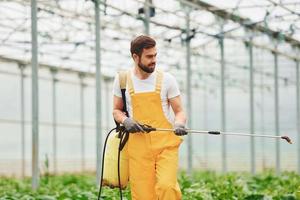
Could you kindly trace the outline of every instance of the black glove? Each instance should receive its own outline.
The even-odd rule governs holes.
[[[128,131],[129,133],[144,132],[145,132],[140,124],[133,119],[128,117],[128,118],[125,119],[123,123],[124,126],[127,132]]]
[[[175,123],[174,128],[174,132],[177,136],[181,136],[186,135],[188,134],[184,125],[179,123]]]

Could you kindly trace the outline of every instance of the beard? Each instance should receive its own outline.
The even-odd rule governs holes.
[[[139,61],[138,65],[141,70],[147,73],[153,73],[155,69],[155,64],[156,63],[151,63],[151,64],[147,66],[143,64],[140,62]],[[154,66],[153,68],[149,68],[149,66]]]

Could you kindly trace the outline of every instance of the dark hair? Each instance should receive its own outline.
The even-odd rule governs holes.
[[[135,38],[135,39],[131,41],[131,45],[130,52],[131,50],[131,55],[136,54],[140,57],[143,51],[143,49],[147,49],[150,48],[155,47],[156,43],[156,41],[150,37],[149,36],[141,35]]]

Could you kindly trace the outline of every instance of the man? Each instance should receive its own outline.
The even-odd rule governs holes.
[[[131,133],[128,142],[129,175],[132,199],[137,200],[176,200],[181,199],[181,192],[177,180],[178,158],[178,148],[183,139],[180,136],[188,134],[185,129],[186,117],[183,110],[179,90],[175,79],[171,74],[155,70],[157,53],[155,40],[147,36],[142,35],[136,38],[132,41],[130,50],[135,65],[133,69],[127,72],[126,101],[129,117],[122,112],[123,104],[119,81],[119,77],[116,76],[114,84],[114,92],[113,115],[116,121],[124,125],[126,130]],[[146,124],[158,128],[174,128],[175,132],[161,132],[157,131],[146,133],[140,124]],[[173,121],[170,113],[170,106],[175,116]]]

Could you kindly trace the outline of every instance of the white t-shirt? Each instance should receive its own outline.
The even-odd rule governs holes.
[[[174,119],[173,115],[174,114],[170,112],[170,105],[168,101],[168,99],[170,99],[180,95],[180,92],[175,78],[170,73],[164,72],[163,73],[163,79],[161,88],[161,92],[162,108],[165,115],[168,121],[173,124]],[[141,80],[137,77],[134,74],[133,70],[131,70],[131,77],[135,93],[138,93],[155,91],[156,77],[157,73],[153,72],[147,79]],[[122,95],[119,82],[119,75],[117,74],[114,81],[113,92],[114,95],[118,97],[122,97]],[[128,112],[130,117],[132,117],[132,111],[131,100],[130,96],[128,92],[128,85],[127,85],[125,94],[126,98],[126,104]]]

